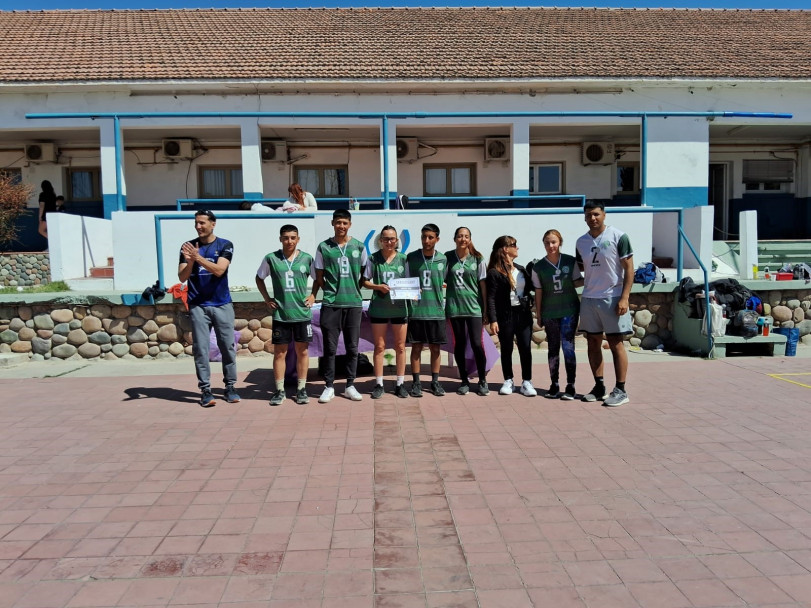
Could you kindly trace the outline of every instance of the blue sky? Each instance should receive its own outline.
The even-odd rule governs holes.
[[[811,0],[663,0],[647,2],[596,0],[577,2],[568,2],[559,0],[539,1],[515,0],[511,2],[502,2],[482,0],[446,0],[393,2],[385,0],[276,0],[272,1],[250,0],[28,0],[24,2],[17,0],[0,0],[0,10],[104,9],[170,8],[287,7],[395,6],[587,6],[636,8],[641,7],[696,8],[728,8],[811,9]]]

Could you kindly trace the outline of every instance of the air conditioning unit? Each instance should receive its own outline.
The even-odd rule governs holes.
[[[485,153],[485,161],[505,161],[510,159],[510,142],[509,138],[486,138],[484,151]]]
[[[287,142],[283,140],[262,140],[261,155],[261,160],[267,162],[287,162],[288,156]]]
[[[166,139],[162,140],[162,153],[165,158],[172,159],[192,159],[194,156],[194,148],[192,139],[184,139],[174,138],[172,139]]]
[[[418,160],[418,151],[419,143],[417,138],[397,138],[396,143],[396,152],[398,161],[409,161],[407,162]]]
[[[51,163],[56,162],[57,152],[56,147],[54,143],[34,143],[25,145],[25,160],[31,162],[47,162]]]
[[[603,142],[584,142],[582,145],[582,165],[609,165],[614,163],[615,159],[615,147],[613,143]]]

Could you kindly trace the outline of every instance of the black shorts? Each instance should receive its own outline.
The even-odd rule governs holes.
[[[311,343],[313,338],[311,321],[289,322],[274,321],[271,341],[273,345],[280,344],[288,344],[292,341],[299,343]]]
[[[402,325],[407,323],[407,318],[405,317],[390,318],[374,317],[370,317],[370,324],[386,324],[390,323],[393,325]]]
[[[435,320],[409,319],[408,324],[406,342],[412,344],[416,343],[431,344],[443,344],[447,343],[446,328],[446,320]]]

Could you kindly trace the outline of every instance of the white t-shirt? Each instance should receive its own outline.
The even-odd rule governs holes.
[[[310,192],[305,191],[304,196],[304,211],[314,211],[318,209],[316,200]],[[297,202],[289,197],[279,210],[286,211],[294,211],[300,209]]]
[[[576,260],[583,267],[584,281],[583,298],[594,298],[601,299],[615,297],[622,294],[624,273],[621,261],[633,255],[631,244],[627,234],[611,226],[606,226],[604,231],[598,237],[593,237],[587,232],[576,241]]]

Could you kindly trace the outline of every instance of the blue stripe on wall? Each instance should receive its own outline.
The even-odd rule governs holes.
[[[105,219],[111,219],[112,213],[113,212],[118,210],[118,206],[117,197],[115,193],[111,194],[103,194],[103,211]],[[123,196],[124,208],[126,211],[126,196]]]
[[[645,201],[647,206],[654,207],[673,207],[690,208],[700,206],[708,205],[708,187],[685,187],[681,188],[673,187],[662,188],[648,187],[646,191]]]
[[[244,192],[243,195],[244,199],[259,199],[264,198],[263,193],[259,192]]]

